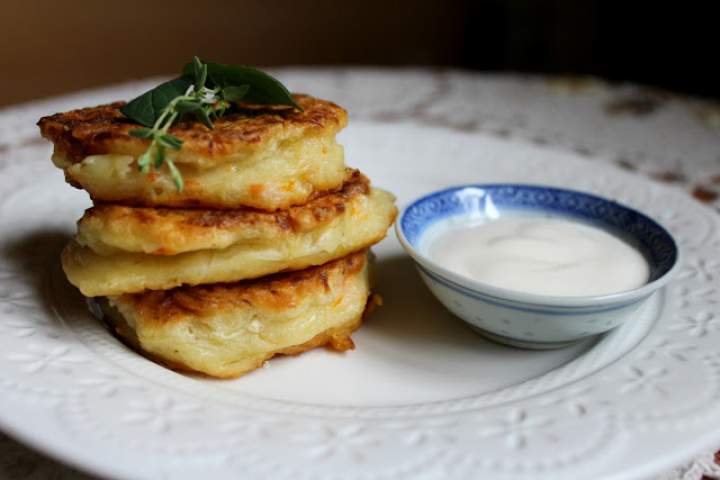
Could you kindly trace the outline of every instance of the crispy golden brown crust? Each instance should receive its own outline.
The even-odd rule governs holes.
[[[337,260],[315,267],[293,272],[276,274],[252,280],[221,284],[202,285],[191,287],[180,287],[168,290],[152,291],[136,294],[126,294],[118,297],[118,301],[130,306],[146,324],[165,324],[186,318],[188,314],[199,317],[208,316],[237,308],[245,308],[249,306],[264,310],[283,310],[298,304],[303,298],[329,289],[328,276],[339,273],[348,278],[365,268],[367,260],[367,251],[363,250]]]
[[[220,247],[195,249],[172,255],[154,255],[143,252],[155,250],[159,245],[131,236],[123,247],[134,251],[122,249],[108,250],[105,242],[102,249],[93,241],[94,248],[100,248],[101,252],[73,241],[64,249],[61,257],[63,268],[70,282],[77,286],[85,296],[104,296],[153,290],[164,290],[183,285],[197,285],[257,278],[278,272],[299,270],[328,262],[373,245],[384,238],[397,213],[392,194],[378,189],[372,189],[368,195],[354,198],[348,205],[344,213],[305,232],[284,231],[268,232],[261,231],[250,234],[242,228],[227,235],[209,235],[200,243],[192,247]],[[93,239],[83,239],[86,244]],[[187,242],[183,248],[192,246]],[[179,243],[172,248],[179,249]]]
[[[322,346],[326,346],[336,351],[342,352],[355,349],[355,345],[350,335],[361,326],[362,323],[373,310],[382,305],[382,300],[379,295],[370,293],[362,316],[342,326],[327,330],[317,335],[310,340],[302,344],[285,348],[274,352],[268,358],[277,354],[290,355],[297,355],[314,348]]]
[[[147,357],[177,370],[202,373],[213,377],[228,378],[236,377],[261,366],[268,359],[278,354],[293,355],[324,345],[338,351],[354,349],[350,336],[361,324],[366,315],[376,306],[381,304],[379,297],[370,293],[367,251],[361,251],[324,265],[292,273],[278,274],[256,280],[123,295],[92,300],[102,311],[103,319],[121,339]]]
[[[366,195],[370,192],[370,181],[358,171],[350,171],[341,191],[322,193],[307,204],[273,212],[266,212],[248,208],[229,210],[186,209],[131,207],[114,204],[99,204],[87,210],[78,223],[78,241],[96,250],[129,248],[127,239],[142,239],[144,244],[154,246],[152,250],[143,252],[157,255],[171,255],[200,248],[213,248],[212,242],[218,243],[222,240],[259,238],[310,231],[344,213],[353,198]],[[228,246],[223,243],[218,248]]]
[[[281,141],[305,136],[312,132],[319,135],[340,131],[347,123],[347,111],[331,102],[300,94],[292,95],[303,110],[283,106],[240,104],[238,111],[226,115],[214,121],[215,127],[212,131],[196,120],[184,120],[173,126],[169,132],[183,141],[183,151],[207,158],[221,158],[230,154],[260,148],[267,142],[276,140]],[[118,154],[138,155],[146,149],[149,141],[130,136],[127,132],[140,126],[123,115],[120,109],[126,102],[115,102],[111,104],[74,110],[41,118],[38,123],[43,136],[55,144],[55,149],[73,162],[79,162],[89,155],[113,153]]]
[[[372,293],[368,298],[364,312],[361,316],[348,322],[343,325],[329,329],[317,335],[308,341],[301,344],[268,352],[262,358],[255,362],[253,369],[261,368],[265,362],[276,355],[299,355],[312,349],[324,346],[338,352],[343,352],[354,349],[355,345],[350,335],[362,326],[363,322],[374,309],[382,305],[381,296]],[[183,362],[170,360],[142,349],[135,332],[124,320],[104,315],[103,320],[109,329],[117,335],[119,339],[145,357],[155,362],[177,371],[198,374],[210,377],[224,379],[236,378],[248,371],[228,373],[216,373],[210,374],[191,367]]]

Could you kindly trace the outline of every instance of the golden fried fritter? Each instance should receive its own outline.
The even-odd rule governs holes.
[[[175,369],[201,372],[216,377],[235,377],[261,366],[265,360],[277,354],[295,354],[325,344],[339,351],[355,348],[349,335],[360,326],[370,296],[366,252],[362,251],[320,266],[296,272],[276,275],[257,280],[226,284],[207,285],[110,297],[100,303],[106,319],[121,337],[144,354]]]
[[[87,296],[104,296],[174,288],[183,285],[195,285],[242,280],[284,271],[297,270],[324,263],[368,247],[384,238],[397,213],[393,195],[378,189],[370,189],[369,193],[351,196],[325,218],[319,214],[320,221],[311,220],[314,216],[312,210],[300,207],[292,214],[286,213],[285,217],[308,222],[308,228],[275,229],[269,225],[278,217],[266,212],[266,221],[258,221],[258,232],[230,229],[233,243],[224,248],[194,250],[174,255],[162,255],[120,251],[109,252],[103,247],[107,245],[103,240],[102,255],[74,240],[63,251],[62,264],[69,281],[76,286]],[[163,243],[151,243],[138,247],[131,238],[125,243],[143,251],[152,250]],[[206,239],[212,239],[217,232],[209,228]],[[164,244],[174,248],[171,240]],[[158,234],[156,240],[162,240],[162,234]],[[193,241],[187,240],[185,248]]]
[[[55,144],[53,163],[64,170],[68,182],[87,191],[94,201],[123,203],[129,205],[182,207],[233,208],[247,206],[270,211],[304,203],[316,192],[338,189],[345,179],[343,148],[335,142],[335,134],[347,124],[347,113],[335,104],[305,95],[293,95],[303,111],[282,106],[240,104],[239,111],[225,115],[215,121],[215,129],[209,129],[196,120],[183,120],[168,131],[183,141],[180,151],[169,150],[167,156],[175,162],[185,181],[183,192],[177,191],[166,167],[147,175],[138,170],[137,159],[148,147],[150,141],[131,136],[128,132],[139,127],[120,112],[123,102],[65,112],[42,118],[38,123],[43,135]]]
[[[369,180],[358,171],[352,171],[341,190],[323,195],[304,205],[274,212],[266,212],[250,209],[221,210],[130,207],[114,204],[100,204],[88,209],[78,223],[76,241],[101,255],[113,255],[123,251],[160,255],[174,255],[191,251],[226,248],[238,244],[273,244],[285,237],[307,233],[322,227],[348,211],[362,209],[370,190]]]

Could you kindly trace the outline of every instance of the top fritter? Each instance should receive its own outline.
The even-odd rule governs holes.
[[[65,171],[67,181],[77,187],[87,190],[94,201],[109,201],[133,205],[181,207],[235,208],[246,206],[270,211],[304,203],[320,192],[335,190],[342,186],[345,175],[343,148],[335,142],[335,136],[347,123],[347,111],[332,103],[305,95],[292,95],[302,110],[276,105],[239,104],[237,110],[216,120],[212,130],[195,120],[184,120],[171,127],[169,133],[182,140],[182,149],[167,152],[185,179],[185,188],[179,192],[166,170],[158,170],[146,176],[137,169],[138,158],[147,149],[149,141],[128,134],[139,126],[121,113],[123,102],[65,112],[42,118],[38,124],[44,137],[55,144],[53,163]]]

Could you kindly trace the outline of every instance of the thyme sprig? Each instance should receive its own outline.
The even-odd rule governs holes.
[[[229,101],[223,98],[221,88],[208,89],[205,84],[207,80],[207,65],[202,64],[198,58],[194,57],[193,61],[195,80],[194,84],[189,85],[183,95],[173,98],[162,110],[151,128],[130,129],[129,134],[138,138],[151,139],[150,147],[138,158],[138,167],[141,172],[148,173],[152,167],[157,170],[166,163],[178,191],[182,191],[184,187],[184,182],[181,174],[171,158],[167,157],[167,149],[180,150],[183,143],[181,139],[168,133],[169,129],[180,116],[186,113],[194,113],[197,118],[209,128],[213,128],[211,117],[219,118],[229,106]]]
[[[172,159],[172,155],[168,156],[168,150],[180,151],[183,144],[181,139],[168,133],[170,127],[184,115],[192,115],[209,129],[214,128],[213,120],[222,116],[236,101],[245,100],[257,103],[282,104],[299,108],[287,89],[279,82],[265,73],[251,67],[207,63],[203,63],[198,57],[194,57],[192,62],[184,67],[182,76],[162,84],[127,103],[121,110],[127,117],[145,126],[127,132],[134,137],[151,140],[147,149],[138,159],[138,167],[140,171],[147,174],[152,170],[158,170],[165,164],[178,191],[182,191],[184,187],[183,177]]]

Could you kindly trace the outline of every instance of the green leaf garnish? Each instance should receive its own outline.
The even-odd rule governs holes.
[[[238,86],[249,85],[249,90],[242,100],[252,103],[288,105],[299,109],[301,108],[295,101],[286,87],[275,78],[253,67],[222,64],[211,62],[207,62],[208,87],[213,88],[225,88],[231,86]],[[192,62],[184,66],[183,73],[184,78],[192,78],[194,66]]]
[[[151,150],[149,149],[141,155],[138,160],[138,166],[141,172],[148,173],[150,164],[152,160]]]
[[[184,181],[182,176],[176,167],[173,161],[169,159],[167,159],[166,163],[169,169],[171,174],[171,178],[172,178],[178,190],[178,191],[182,191],[184,187]]]
[[[215,128],[211,120],[208,112],[204,109],[200,109],[194,112],[194,113],[198,120],[202,122],[207,128],[211,129]]]
[[[155,169],[160,168],[165,160],[165,147],[163,143],[159,142],[156,146],[154,162]]]
[[[178,101],[176,105],[176,109],[181,115],[187,113],[193,112],[200,109],[203,105],[200,101],[188,100],[181,100],[183,101]]]
[[[227,86],[221,89],[221,94],[223,99],[229,102],[235,102],[239,101],[245,97],[250,88],[250,85],[243,85],[241,86]]]
[[[160,136],[159,141],[163,144],[172,149],[178,150],[182,147],[183,141],[173,135],[165,134]]]
[[[146,139],[150,138],[153,136],[153,132],[151,129],[147,128],[141,128],[139,129],[129,130],[128,134],[134,137]]]
[[[180,139],[168,133],[169,128],[184,115],[192,115],[209,129],[214,128],[212,118],[218,119],[231,107],[231,103],[242,100],[253,103],[285,105],[300,109],[288,90],[276,79],[257,69],[251,67],[220,64],[209,62],[204,64],[197,56],[183,68],[182,76],[161,84],[127,103],[121,110],[124,115],[147,128],[138,128],[127,131],[130,136],[151,141],[147,149],[138,159],[138,167],[141,172],[148,173],[151,168],[160,169],[163,165],[167,166],[178,191],[182,191],[185,185],[182,176],[171,156],[168,156],[167,149],[180,150],[183,143]]]
[[[196,55],[192,60],[194,76],[195,84],[195,89],[200,90],[204,86],[206,82],[208,69],[207,70],[207,65],[202,64],[202,63]]]
[[[193,83],[185,77],[180,77],[161,84],[147,92],[134,99],[121,108],[121,112],[126,116],[147,127],[152,127],[160,116],[163,111],[174,98],[184,95],[188,88]]]

